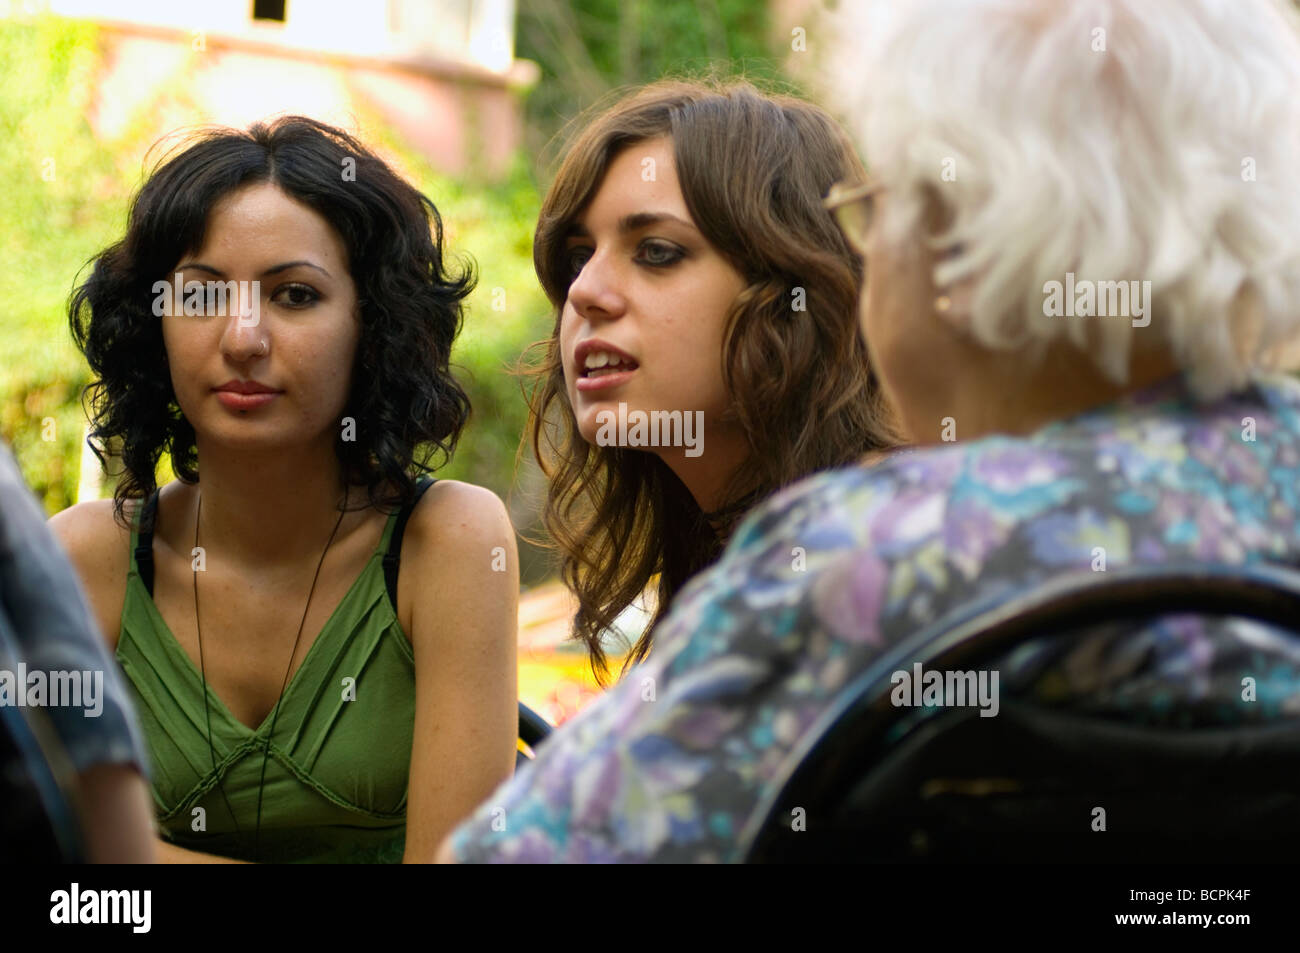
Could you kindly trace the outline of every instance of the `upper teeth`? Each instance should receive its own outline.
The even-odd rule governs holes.
[[[585,363],[585,369],[595,369],[611,364],[619,364],[622,359],[619,355],[608,352],[600,351],[593,351],[586,356]]]

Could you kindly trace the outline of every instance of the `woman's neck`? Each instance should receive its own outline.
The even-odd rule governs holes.
[[[278,567],[317,559],[338,518],[338,507],[344,496],[340,466],[332,447],[325,453],[308,454],[276,452],[258,453],[207,448],[200,441],[198,449],[200,480],[194,494],[201,497],[201,545],[246,567]]]
[[[1180,369],[1168,354],[1158,350],[1134,352],[1130,359],[1128,380],[1120,385],[1105,377],[1085,353],[1066,344],[1057,344],[1037,365],[1025,361],[1022,354],[986,352],[964,363],[960,372],[956,373],[950,397],[952,405],[963,409],[947,413],[954,419],[957,440],[975,439],[995,433],[1027,436],[1046,425],[1107,404],[1177,375]]]
[[[726,496],[734,476],[747,456],[747,447],[742,436],[736,432],[726,432],[725,434],[711,433],[706,452],[694,457],[688,456],[682,448],[663,448],[657,452],[686,488],[702,511],[708,513],[720,510],[728,502]]]

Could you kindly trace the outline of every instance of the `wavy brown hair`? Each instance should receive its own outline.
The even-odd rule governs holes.
[[[813,472],[850,463],[897,442],[858,331],[858,298],[863,269],[821,201],[835,182],[866,177],[847,136],[823,110],[798,98],[762,92],[746,81],[725,82],[664,81],[636,90],[597,112],[572,140],[542,206],[534,242],[534,266],[556,313],[552,337],[533,346],[530,443],[549,484],[541,517],[561,558],[561,577],[578,598],[574,637],[586,642],[597,681],[606,682],[607,662],[601,636],[658,574],[657,602],[650,624],[625,661],[624,670],[647,657],[654,627],[686,580],[715,561],[743,513],[769,494]],[[594,196],[614,156],[632,144],[669,135],[685,203],[700,232],[747,282],[726,317],[722,361],[723,382],[731,402],[729,416],[746,436],[749,458],[729,479],[722,508],[706,514],[670,467],[652,452],[590,445],[579,433],[567,394],[559,344],[560,321],[573,273],[563,247],[571,225]],[[807,310],[793,310],[801,288]]]

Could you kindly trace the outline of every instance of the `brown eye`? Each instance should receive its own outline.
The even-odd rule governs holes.
[[[292,309],[305,309],[320,300],[320,295],[309,286],[301,284],[292,284],[277,290],[272,300],[279,304]]]

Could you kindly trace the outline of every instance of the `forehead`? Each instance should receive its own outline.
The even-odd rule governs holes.
[[[310,253],[337,261],[342,261],[346,254],[342,239],[322,215],[270,183],[259,183],[241,188],[224,196],[212,207],[199,253],[235,255],[289,253]]]
[[[679,186],[671,139],[666,136],[630,144],[614,155],[598,188],[590,202],[575,218],[578,223],[595,226],[634,212],[645,211],[671,212],[689,220],[684,199]]]

